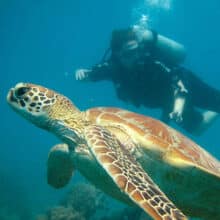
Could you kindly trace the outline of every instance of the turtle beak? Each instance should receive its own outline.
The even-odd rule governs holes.
[[[12,105],[14,104],[18,104],[18,103],[24,93],[25,94],[27,92],[28,88],[27,89],[24,83],[19,83],[14,86],[16,87],[11,88],[8,93],[7,96],[7,102]]]
[[[18,101],[15,95],[14,88],[11,88],[8,93],[7,96],[7,102],[10,103],[18,103]]]

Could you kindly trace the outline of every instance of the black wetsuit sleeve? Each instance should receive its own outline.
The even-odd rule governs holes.
[[[101,63],[96,65],[92,67],[91,71],[88,72],[87,79],[90,81],[96,81],[107,80],[111,80],[112,78],[113,67],[111,63],[109,62],[103,62],[105,63]]]

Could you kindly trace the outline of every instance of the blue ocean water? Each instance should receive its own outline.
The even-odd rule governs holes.
[[[184,44],[187,49],[187,59],[185,65],[211,85],[220,89],[220,69],[219,65],[220,49],[220,32],[219,28],[220,12],[220,4],[219,0],[202,1],[180,0],[167,1],[170,5],[166,6],[166,1],[152,1],[137,0],[113,0],[109,1],[93,0],[67,0],[63,1],[53,0],[40,1],[30,0],[9,0],[0,2],[0,72],[1,76],[0,85],[1,120],[0,165],[0,194],[4,195],[2,203],[7,207],[15,206],[14,209],[20,205],[20,209],[26,208],[36,213],[49,207],[57,202],[66,189],[57,191],[48,186],[46,182],[46,164],[48,152],[51,146],[59,142],[54,136],[33,126],[14,113],[6,103],[7,90],[18,82],[30,82],[43,85],[56,90],[71,98],[80,109],[84,109],[96,106],[116,106],[151,115],[157,117],[157,111],[142,108],[138,109],[117,99],[111,82],[81,83],[74,80],[74,71],[78,68],[89,67],[100,61],[103,54],[109,43],[111,31],[116,28],[127,27],[136,23],[142,13],[149,14],[153,29]],[[217,120],[207,132],[200,137],[191,137],[220,160],[220,147],[219,140],[220,120]],[[73,179],[74,182],[80,179],[78,173]],[[150,2],[155,2],[156,6],[150,6]]]

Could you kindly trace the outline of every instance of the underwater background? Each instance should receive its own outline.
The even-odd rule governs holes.
[[[85,180],[76,172],[70,184],[64,189],[56,190],[47,185],[46,178],[46,163],[49,150],[53,145],[60,142],[56,137],[34,126],[13,112],[6,102],[7,91],[18,82],[30,82],[43,85],[68,96],[81,110],[96,106],[111,106],[120,107],[157,117],[159,111],[142,108],[136,108],[117,99],[113,85],[109,82],[83,83],[74,80],[74,71],[79,68],[87,68],[99,62],[109,44],[112,29],[127,27],[138,23],[143,16],[148,16],[149,26],[162,34],[184,44],[187,50],[187,58],[184,64],[212,86],[220,89],[220,4],[219,0],[202,1],[192,0],[108,0],[27,0],[0,0],[0,110],[1,114],[0,145],[0,220],[19,219],[28,220],[58,204],[75,183]],[[220,160],[220,143],[219,138],[220,118],[200,137],[190,137],[214,155]],[[118,206],[113,202],[111,206]]]

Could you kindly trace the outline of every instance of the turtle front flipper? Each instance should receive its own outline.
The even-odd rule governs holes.
[[[187,218],[167,197],[159,188],[136,160],[134,156],[132,156],[123,144],[112,134],[108,130],[103,127],[94,125],[95,126],[88,126],[85,130],[85,137],[93,155],[94,155],[98,162],[104,169],[113,180],[118,187],[119,187],[121,191],[128,195],[130,199],[140,207],[147,213],[156,220],[186,220]]]
[[[47,163],[47,178],[48,184],[54,187],[55,188],[60,188],[65,186],[70,180],[73,174],[74,169],[73,164],[69,150],[69,148],[67,144],[57,144],[50,150]]]

